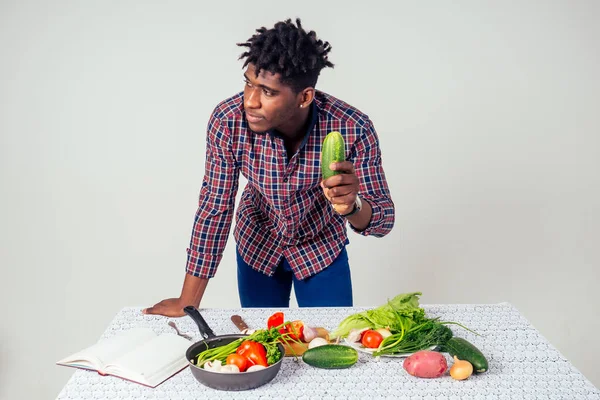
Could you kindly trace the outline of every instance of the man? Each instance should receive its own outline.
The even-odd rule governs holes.
[[[272,29],[260,28],[247,42],[238,44],[248,48],[239,58],[244,60],[244,91],[218,104],[208,122],[205,172],[188,253],[185,279],[180,297],[163,300],[143,312],[173,317],[184,315],[183,307],[190,305],[199,306],[209,279],[215,275],[230,231],[240,172],[248,180],[237,209],[234,236],[237,244],[238,288],[242,307],[288,307],[293,283],[299,307],[322,306],[352,306],[352,286],[346,249],[347,239],[346,221],[359,234],[380,237],[389,233],[395,223],[394,207],[383,170],[378,138],[372,123],[365,114],[328,94],[316,90],[315,86],[321,69],[334,66],[327,58],[332,46],[317,38],[314,31],[306,32],[297,18],[295,26],[290,20],[277,23]],[[322,182],[320,157],[323,139],[330,131],[339,131],[345,140],[347,161],[332,164],[330,168],[342,172]]]

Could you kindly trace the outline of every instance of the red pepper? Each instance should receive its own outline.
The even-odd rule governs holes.
[[[244,340],[240,345],[236,351],[236,353],[245,357],[249,361],[251,365],[261,365],[265,367],[269,367],[268,366],[265,347],[260,343],[248,340]]]
[[[269,329],[283,325],[284,321],[284,313],[282,312],[276,312],[268,318],[267,324],[267,328]],[[282,328],[278,330],[280,333],[284,333],[285,329]]]
[[[303,341],[304,337],[303,335],[304,325],[302,321],[300,320],[296,320],[286,324],[285,328],[287,328],[285,332],[289,334],[291,339],[295,340],[299,340]]]

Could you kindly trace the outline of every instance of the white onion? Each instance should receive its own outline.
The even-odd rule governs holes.
[[[318,338],[315,338],[309,343],[308,348],[310,349],[328,344],[330,343],[325,339],[320,337],[316,337]]]

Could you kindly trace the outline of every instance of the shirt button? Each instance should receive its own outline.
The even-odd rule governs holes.
[[[288,180],[288,178],[286,177],[282,180],[285,182],[289,181]]]

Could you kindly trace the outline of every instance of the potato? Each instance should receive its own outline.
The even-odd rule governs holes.
[[[415,353],[406,358],[403,364],[404,369],[412,376],[423,378],[434,378],[441,377],[448,369],[447,361],[441,353],[427,350],[423,350]]]

